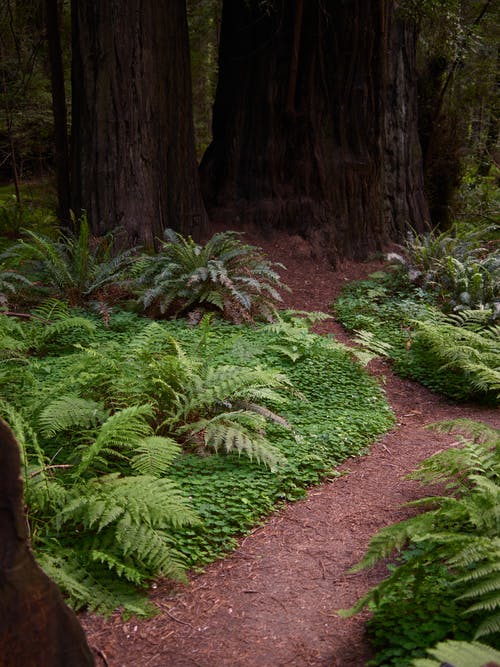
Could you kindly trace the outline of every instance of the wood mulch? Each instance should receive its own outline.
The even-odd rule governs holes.
[[[340,619],[335,610],[348,607],[387,573],[383,564],[354,575],[347,570],[361,558],[372,534],[380,528],[410,515],[401,505],[427,493],[415,482],[404,478],[421,460],[453,443],[453,437],[425,430],[426,425],[439,420],[467,417],[500,427],[498,410],[471,405],[458,405],[430,392],[418,384],[395,377],[386,361],[374,360],[367,369],[380,380],[398,421],[395,427],[371,447],[370,454],[345,462],[341,469],[345,475],[310,490],[306,499],[281,508],[262,526],[243,539],[233,554],[207,567],[203,573],[191,575],[188,586],[174,586],[160,581],[150,595],[161,611],[154,619],[122,621],[117,614],[108,620],[85,614],[81,619],[99,664],[120,667],[354,667],[365,665],[372,653],[364,635],[365,614],[349,619]],[[301,310],[327,310],[345,282],[362,278],[382,266],[381,260],[362,263],[348,262],[335,270],[313,256],[307,243],[300,238],[281,235],[266,239],[248,234],[247,241],[264,248],[270,258],[288,266],[282,278],[294,290],[284,296],[286,306]],[[344,342],[349,338],[335,321],[326,321],[317,326],[318,333],[333,333]]]

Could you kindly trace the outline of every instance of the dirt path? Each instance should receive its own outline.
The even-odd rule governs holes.
[[[290,505],[273,515],[266,524],[244,539],[233,555],[208,567],[203,574],[191,577],[190,584],[174,592],[167,584],[159,584],[152,596],[162,612],[152,620],[123,622],[116,616],[108,621],[88,616],[82,619],[91,644],[104,656],[109,667],[351,667],[362,667],[371,655],[364,637],[364,618],[340,619],[334,610],[348,607],[386,572],[383,565],[353,576],[346,571],[361,558],[371,535],[381,527],[409,515],[400,504],[425,494],[417,483],[402,479],[424,458],[453,442],[452,437],[427,431],[422,427],[437,420],[467,417],[500,426],[499,411],[469,406],[458,406],[425,390],[421,385],[396,378],[386,363],[376,360],[369,369],[383,381],[387,397],[397,417],[397,426],[372,447],[370,455],[346,462],[341,469],[349,474],[311,490],[306,499]],[[380,263],[348,264],[336,272],[311,258],[305,243],[287,237],[267,242],[249,240],[264,247],[271,257],[289,267],[284,277],[294,290],[286,299],[286,305],[297,309],[326,310],[345,280],[358,278],[380,267]],[[341,339],[347,338],[337,323],[329,322],[321,324],[321,333],[333,332]]]

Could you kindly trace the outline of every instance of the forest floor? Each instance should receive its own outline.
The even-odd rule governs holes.
[[[357,574],[347,572],[363,555],[370,538],[378,529],[408,516],[410,511],[401,504],[428,494],[418,483],[404,478],[423,459],[453,443],[453,437],[425,430],[425,426],[436,421],[465,417],[500,426],[498,410],[471,405],[458,405],[425,389],[419,384],[397,378],[386,361],[373,360],[367,370],[379,379],[398,421],[394,428],[373,445],[368,455],[347,461],[339,469],[345,474],[310,490],[306,499],[285,506],[272,515],[267,522],[242,539],[233,554],[207,567],[202,574],[193,574],[185,587],[159,581],[150,595],[161,611],[153,619],[123,621],[117,614],[107,620],[88,614],[81,619],[99,664],[122,667],[362,667],[372,654],[364,635],[365,613],[346,620],[336,615],[336,609],[349,607],[388,572],[383,564]],[[293,290],[283,296],[287,307],[308,311],[321,310],[327,312],[345,282],[360,279],[382,267],[382,262],[346,263],[336,270],[312,256],[306,241],[283,234],[270,239],[248,235],[244,240],[264,248],[270,259],[284,263],[283,279]],[[331,319],[316,326],[317,333],[332,333],[344,343],[350,339],[339,324]]]

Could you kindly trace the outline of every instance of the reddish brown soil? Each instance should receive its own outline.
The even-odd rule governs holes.
[[[384,361],[373,361],[368,370],[379,378],[397,417],[397,426],[375,444],[367,456],[347,461],[341,468],[346,475],[310,490],[307,499],[284,507],[269,518],[267,523],[242,540],[235,553],[207,568],[203,574],[192,576],[188,585],[174,590],[168,583],[159,583],[151,596],[160,609],[159,615],[147,621],[123,621],[116,615],[107,621],[87,615],[82,620],[92,646],[111,667],[344,667],[365,665],[371,654],[364,636],[364,615],[344,620],[334,610],[348,607],[386,573],[383,565],[358,574],[348,574],[349,568],[361,558],[374,531],[408,515],[401,504],[425,494],[417,483],[403,478],[424,458],[453,443],[452,437],[424,430],[424,426],[438,420],[467,417],[500,426],[499,411],[470,405],[458,406],[415,383],[398,379]],[[297,309],[326,311],[345,281],[359,279],[380,267],[382,262],[347,263],[335,271],[312,256],[306,243],[298,238],[283,236],[265,240],[249,237],[249,241],[263,247],[272,259],[283,262],[289,269],[282,276],[294,291],[284,296],[286,305]],[[320,333],[333,332],[340,340],[349,340],[340,326],[332,321],[320,325]]]

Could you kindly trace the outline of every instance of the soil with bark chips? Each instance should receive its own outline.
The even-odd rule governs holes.
[[[404,478],[421,460],[454,443],[453,437],[424,429],[426,425],[440,420],[467,417],[500,427],[498,410],[471,405],[458,405],[425,389],[419,384],[397,378],[386,361],[373,360],[367,369],[381,381],[398,423],[374,445],[366,456],[348,460],[341,468],[344,475],[310,490],[306,499],[285,506],[270,517],[266,523],[244,538],[232,555],[207,567],[202,574],[191,576],[188,586],[177,586],[161,581],[150,595],[161,611],[154,619],[123,621],[117,614],[108,620],[87,614],[81,619],[98,662],[113,667],[354,667],[365,665],[372,653],[364,634],[365,613],[346,620],[336,615],[336,609],[349,607],[388,572],[383,564],[357,574],[349,574],[348,569],[362,558],[370,538],[379,528],[409,516],[410,509],[400,507],[406,502],[428,494],[429,490]],[[285,306],[301,310],[327,310],[345,282],[360,279],[383,266],[381,261],[346,263],[335,270],[313,256],[307,243],[298,237],[282,235],[267,239],[248,234],[245,240],[263,248],[271,259],[286,264],[283,279],[293,290],[284,295]],[[316,326],[317,333],[331,333],[344,342],[350,340],[340,325],[331,319]]]

